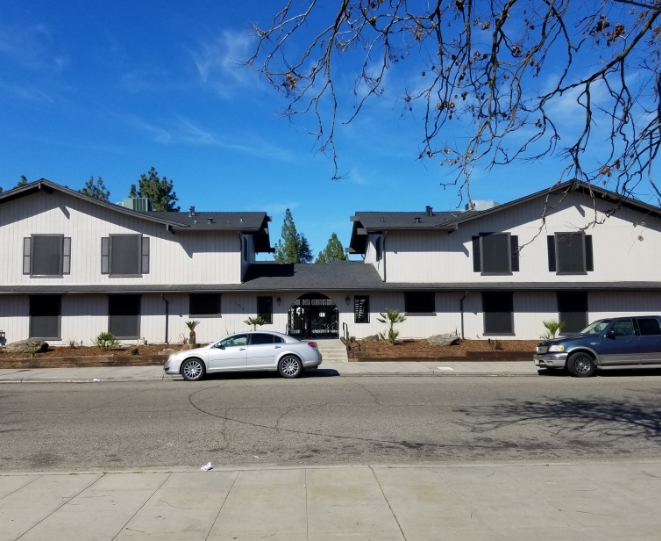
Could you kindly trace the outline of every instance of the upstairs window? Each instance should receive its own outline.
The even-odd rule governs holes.
[[[273,317],[273,298],[270,296],[257,296],[257,316],[262,318],[267,324],[272,324]]]
[[[248,242],[245,236],[242,239],[242,257],[245,263],[248,261]]]
[[[479,236],[473,237],[473,258],[474,272],[481,272],[482,275],[508,275],[519,271],[519,255],[518,236],[512,235],[508,233],[481,233]]]
[[[139,235],[121,235],[113,235],[101,238],[101,270],[102,274],[108,274],[112,276],[139,276],[150,273],[150,238]]]
[[[558,233],[547,237],[549,266],[549,272],[555,272],[560,275],[585,274],[594,270],[592,242],[592,236],[579,233]]]
[[[60,276],[70,274],[71,260],[71,238],[60,235],[32,235],[34,236],[24,238],[23,251],[23,274],[33,276]]]
[[[369,323],[370,319],[369,296],[360,296],[356,295],[354,298],[354,323]]]
[[[380,261],[382,258],[382,250],[383,246],[382,235],[381,237],[380,235],[376,237],[375,242],[375,247],[376,261]]]
[[[219,317],[221,314],[221,294],[189,294],[189,315],[197,317]]]
[[[405,296],[405,313],[435,313],[435,296],[434,292],[409,292],[404,294]]]

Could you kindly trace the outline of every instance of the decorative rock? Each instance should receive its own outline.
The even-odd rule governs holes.
[[[447,333],[445,334],[433,335],[427,339],[429,344],[435,346],[447,346],[452,345],[458,342],[459,338],[456,334],[452,333]]]
[[[28,353],[29,349],[35,347],[37,353],[44,352],[49,348],[48,343],[38,339],[27,339],[21,341],[10,343],[5,346],[5,351],[8,353]]]
[[[379,336],[377,335],[370,335],[365,337],[361,340],[369,342],[376,341],[380,340],[379,339]]]

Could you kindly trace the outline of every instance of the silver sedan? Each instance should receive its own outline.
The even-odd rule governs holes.
[[[283,378],[296,378],[307,368],[316,368],[322,363],[322,357],[315,342],[302,342],[292,337],[276,332],[253,331],[234,334],[202,348],[181,351],[170,356],[164,366],[165,373],[171,375],[181,374],[188,382],[202,379],[206,373],[237,371],[253,371],[257,370],[278,371]]]

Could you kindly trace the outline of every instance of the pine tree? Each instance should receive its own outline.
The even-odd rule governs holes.
[[[336,233],[332,233],[332,234],[325,249],[319,252],[315,263],[327,263],[333,261],[342,261],[347,259],[344,249]]]
[[[286,211],[281,232],[281,239],[275,244],[275,260],[284,263],[292,264],[297,263],[310,263],[313,259],[313,255],[309,243],[304,234],[299,234],[296,229],[292,214],[289,208]]]
[[[111,191],[107,190],[101,177],[98,177],[96,183],[94,182],[94,178],[92,175],[85,185],[79,192],[90,197],[98,199],[104,201],[109,201],[110,192]]]
[[[131,185],[129,196],[133,198],[140,197],[147,198],[151,203],[154,211],[177,212],[181,209],[175,205],[178,200],[177,194],[173,191],[173,181],[163,177],[160,180],[157,172],[153,166],[147,174],[142,174],[139,183],[138,189],[135,184]]]
[[[28,182],[27,178],[25,175],[21,175],[21,179],[20,180],[15,187],[16,188],[18,188],[24,186],[29,183]]]

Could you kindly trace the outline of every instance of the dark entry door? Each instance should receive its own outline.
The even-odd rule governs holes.
[[[339,336],[338,325],[338,311],[334,302],[326,296],[314,293],[310,293],[301,297],[292,303],[289,312],[289,334],[300,339],[321,338],[336,338]]]

